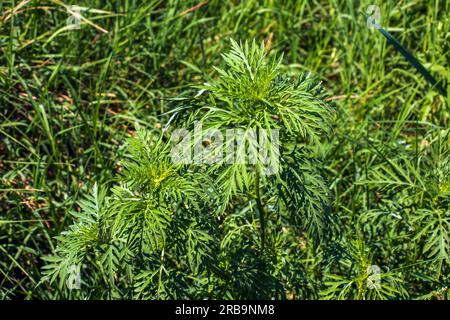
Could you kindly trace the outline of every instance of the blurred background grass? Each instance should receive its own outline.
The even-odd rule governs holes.
[[[213,66],[221,66],[220,54],[229,50],[229,39],[263,41],[270,51],[284,53],[285,73],[294,76],[306,71],[320,78],[334,102],[338,116],[334,136],[328,148],[327,163],[334,193],[334,209],[341,213],[342,223],[350,224],[365,207],[364,188],[355,185],[367,165],[381,152],[385,156],[401,152],[407,142],[417,138],[415,132],[448,127],[448,100],[430,87],[417,71],[374,29],[369,29],[362,14],[371,3],[380,7],[381,25],[400,41],[445,87],[450,77],[450,1],[343,1],[332,0],[310,1],[190,1],[145,1],[131,0],[49,1],[1,1],[0,34],[0,298],[50,298],[52,293],[43,286],[35,287],[40,279],[41,256],[54,250],[54,237],[66,228],[71,218],[65,213],[92,184],[107,182],[120,167],[120,158],[124,156],[124,140],[134,133],[136,125],[159,131],[167,119],[163,113],[171,109],[171,99],[193,92],[192,87],[215,77]],[[71,4],[84,7],[79,29],[70,29],[67,24]],[[377,151],[366,146],[368,139]]]

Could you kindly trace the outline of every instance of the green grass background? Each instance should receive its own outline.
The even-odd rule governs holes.
[[[381,8],[381,24],[444,85],[450,78],[450,1],[339,1],[335,0],[309,1],[175,1],[109,1],[101,0],[79,1],[0,1],[0,298],[52,298],[51,291],[44,285],[37,286],[41,276],[42,256],[51,253],[56,243],[53,238],[67,227],[71,218],[66,212],[75,206],[76,201],[96,183],[107,183],[120,168],[120,159],[125,155],[124,140],[133,134],[137,125],[152,130],[159,130],[168,119],[163,113],[171,109],[174,97],[194,93],[192,86],[204,83],[216,76],[213,66],[223,66],[220,54],[229,51],[229,39],[265,41],[268,50],[284,54],[285,73],[294,76],[306,71],[320,78],[334,103],[338,117],[326,161],[334,197],[333,208],[340,213],[341,223],[351,226],[359,211],[365,209],[364,187],[355,184],[373,158],[365,154],[375,154],[367,140],[383,154],[395,153],[400,142],[406,144],[421,138],[420,134],[434,127],[448,128],[448,98],[439,95],[387,40],[374,29],[369,29],[362,14],[371,3]],[[85,17],[78,30],[67,29],[67,5],[76,5],[92,9],[80,12]]]

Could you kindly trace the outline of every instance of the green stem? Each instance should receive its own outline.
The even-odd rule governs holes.
[[[265,246],[265,212],[264,207],[261,200],[260,189],[260,175],[259,168],[256,168],[255,188],[256,194],[256,202],[259,213],[260,218],[260,222],[261,246],[261,250],[263,253]]]

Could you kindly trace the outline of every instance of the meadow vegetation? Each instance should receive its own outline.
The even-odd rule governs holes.
[[[327,0],[303,1],[132,0],[114,1],[9,0],[0,2],[0,299],[255,299],[447,299],[450,282],[450,1],[349,1]],[[193,130],[198,120],[205,130],[213,128],[239,128],[246,134],[255,128],[279,132],[280,152],[268,156],[281,158],[277,174],[263,174],[265,163],[259,157],[251,164],[209,164],[195,165],[174,163],[171,158],[171,134],[176,127]],[[368,27],[364,13],[369,5],[378,5],[381,14],[379,23],[439,82],[434,84],[378,30]],[[66,286],[72,266],[80,266],[81,287],[72,290]],[[81,20],[73,18],[75,4],[80,7]]]

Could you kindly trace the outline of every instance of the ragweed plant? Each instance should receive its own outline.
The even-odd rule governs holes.
[[[407,249],[411,249],[414,256],[423,255],[425,259],[422,263],[430,265],[429,271],[434,272],[433,279],[447,278],[450,259],[450,173],[449,130],[434,130],[423,139],[420,150],[416,150],[416,158],[412,153],[410,157],[402,156],[395,159],[390,159],[371,169],[368,178],[360,183],[366,184],[372,188],[382,191],[385,195],[380,201],[376,209],[369,210],[362,218],[378,228],[385,227],[401,230],[409,243],[405,244]]]
[[[342,248],[342,257],[339,262],[347,271],[347,275],[325,274],[325,283],[327,288],[320,293],[324,299],[337,299],[342,300],[355,299],[382,300],[407,295],[403,286],[402,279],[398,278],[395,273],[386,272],[386,270],[381,270],[379,266],[373,264],[373,259],[369,249],[365,246],[364,242],[358,239],[349,242],[346,246]]]
[[[282,214],[293,213],[290,217],[302,223],[305,230],[319,237],[329,217],[326,209],[328,191],[320,174],[320,164],[313,162],[319,158],[310,155],[320,151],[321,141],[329,131],[332,110],[324,100],[325,96],[319,82],[306,75],[301,76],[294,80],[285,77],[280,73],[282,57],[268,57],[264,45],[248,44],[242,45],[231,39],[231,52],[223,55],[225,66],[221,68],[215,67],[219,75],[218,79],[199,88],[200,92],[195,98],[185,100],[182,105],[173,111],[177,117],[190,112],[187,125],[193,127],[196,121],[201,122],[201,128],[192,140],[194,149],[212,129],[233,129],[237,142],[227,140],[226,151],[221,160],[208,163],[207,174],[215,178],[222,197],[217,197],[219,212],[224,212],[234,196],[245,196],[254,199],[259,215],[262,247],[264,245],[266,217],[269,206],[273,212],[279,210]],[[261,152],[263,142],[265,151]]]
[[[45,280],[59,280],[59,289],[63,289],[70,265],[81,265],[83,278],[90,289],[83,294],[138,298],[215,297],[223,298],[284,297],[288,294],[300,294],[308,269],[316,267],[301,264],[302,248],[296,245],[298,239],[309,239],[318,246],[326,237],[326,226],[329,219],[329,191],[320,165],[320,146],[329,129],[332,112],[324,97],[320,84],[306,74],[294,80],[282,76],[282,57],[268,56],[263,45],[232,42],[231,52],[223,56],[225,65],[217,69],[218,79],[202,87],[195,97],[179,101],[171,120],[193,130],[200,121],[201,127],[187,143],[195,151],[191,162],[175,162],[173,154],[176,147],[162,135],[157,137],[141,132],[129,142],[129,156],[114,186],[108,191],[103,187],[94,189],[92,195],[80,202],[80,211],[75,213],[76,223],[58,238],[60,243],[46,268]],[[207,136],[210,129],[232,129],[239,142],[227,141],[224,159],[208,158],[206,163],[199,161],[197,152],[211,156],[211,138]],[[98,291],[94,283],[106,285],[107,291]]]
[[[174,165],[168,156],[168,145],[163,145],[160,139],[154,140],[147,132],[139,131],[139,135],[129,141],[129,158],[123,165],[123,171],[117,179],[117,185],[113,186],[108,197],[104,188],[94,188],[93,193],[80,202],[80,211],[74,214],[76,223],[59,237],[60,243],[56,250],[56,255],[48,258],[49,264],[45,266],[46,272],[45,279],[54,280],[59,278],[59,289],[63,289],[71,266],[78,266],[89,271],[88,278],[93,282],[89,284],[101,293],[92,290],[91,294],[100,294],[105,297],[150,297],[161,298],[168,297],[167,290],[172,286],[177,286],[176,282],[188,281],[190,274],[182,270],[186,268],[198,274],[204,267],[202,260],[210,257],[212,236],[204,216],[193,214],[201,211],[201,205],[207,189],[205,181],[194,173],[187,172],[179,165]],[[171,278],[172,284],[166,281],[167,276]],[[205,188],[200,195],[201,183]],[[175,257],[187,257],[181,261]],[[97,286],[102,282],[102,287]]]

